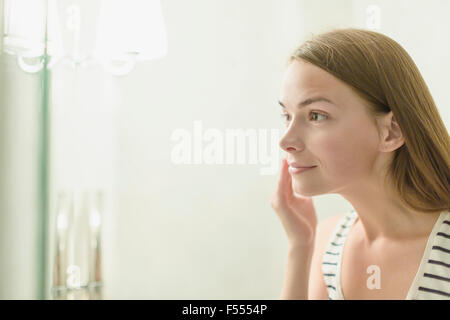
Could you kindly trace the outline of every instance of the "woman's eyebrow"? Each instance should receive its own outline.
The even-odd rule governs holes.
[[[331,104],[335,105],[332,101],[325,97],[321,96],[315,96],[317,97],[312,97],[305,100],[297,104],[297,108],[301,108],[316,102],[323,101],[327,102]],[[281,106],[281,107],[286,108],[286,106],[280,101],[278,101]]]

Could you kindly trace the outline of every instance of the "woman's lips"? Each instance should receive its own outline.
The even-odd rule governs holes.
[[[289,166],[289,168],[288,169],[291,174],[298,174],[304,172],[308,170],[316,167],[317,166],[307,167],[298,167],[300,168]]]

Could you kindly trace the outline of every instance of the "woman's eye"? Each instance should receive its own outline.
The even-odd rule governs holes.
[[[310,115],[313,115],[313,119],[312,121],[316,122],[321,120],[316,120],[318,119],[316,118],[321,116],[327,118],[329,117],[321,113],[315,112],[311,112]],[[282,113],[281,116],[286,122],[291,120],[289,114],[286,113]]]
[[[283,120],[288,121],[289,121],[289,114],[283,113],[279,116],[281,116]]]
[[[316,112],[312,112],[309,114],[313,115],[314,114],[325,117],[326,119],[327,117],[327,116],[323,114]]]

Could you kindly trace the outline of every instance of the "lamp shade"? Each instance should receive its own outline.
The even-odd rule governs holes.
[[[42,55],[45,47],[46,11],[46,0],[5,0],[3,9],[4,11],[4,24],[3,28],[4,32],[4,51],[12,54],[23,53],[32,53],[37,56]]]
[[[4,51],[16,54],[23,53],[29,56],[34,55],[38,56],[44,54],[46,35],[46,23],[47,25],[47,51],[51,54],[56,54],[61,52],[61,34],[58,26],[59,20],[56,4],[56,0],[4,0],[4,23],[3,27],[4,35]]]
[[[60,56],[62,53],[60,30],[57,26],[58,22],[58,16],[56,8],[56,0],[4,0],[3,5],[2,19],[3,23],[2,27],[4,36],[2,50],[7,53],[17,55],[19,64],[22,69],[28,72],[36,72],[43,68],[43,62],[41,59],[30,63],[27,59],[42,58],[46,49],[49,56]]]
[[[46,61],[49,69],[61,60],[68,61],[76,65],[83,65],[95,60],[101,63],[107,71],[117,75],[127,74],[134,66],[137,61],[151,60],[164,57],[167,53],[167,37],[160,0],[3,0],[3,9],[4,23],[0,29],[4,30],[3,51],[12,54],[16,54],[19,66],[27,72],[36,72],[42,69],[44,61],[43,57],[45,50],[50,59]]]

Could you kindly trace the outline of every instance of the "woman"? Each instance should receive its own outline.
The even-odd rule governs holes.
[[[286,153],[277,188],[270,201],[286,232],[289,242],[289,255],[281,299],[450,299],[450,138],[430,93],[417,67],[409,55],[397,42],[377,32],[351,28],[321,33],[302,44],[290,57],[281,92],[280,103],[286,122],[286,131],[279,144]],[[340,195],[350,202],[354,210],[318,222],[311,196],[334,193]]]

